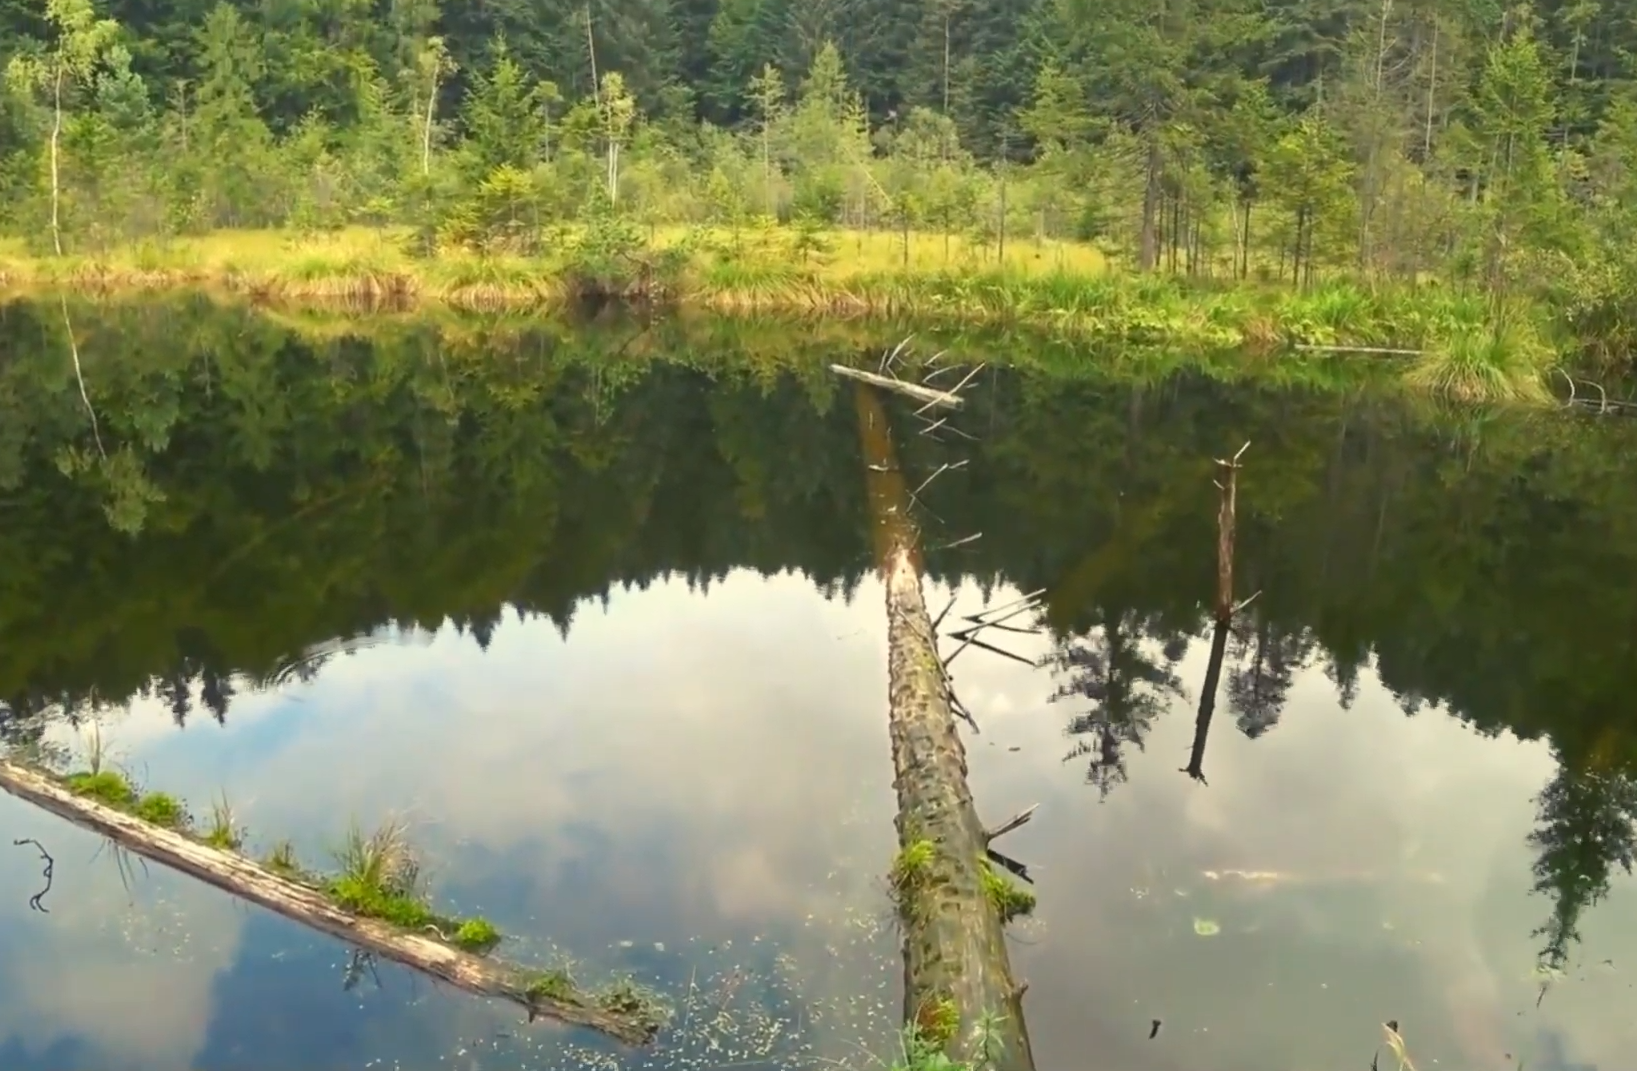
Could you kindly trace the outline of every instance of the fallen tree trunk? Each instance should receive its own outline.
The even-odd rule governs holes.
[[[839,375],[904,395],[928,406],[960,409],[964,406],[964,401],[959,394],[939,390],[838,364],[830,364],[830,370]]]
[[[900,848],[892,879],[904,928],[905,1023],[923,1039],[937,1045],[955,1062],[1002,1071],[1032,1071],[1034,1065],[1022,1009],[1022,987],[1014,982],[1004,937],[1004,921],[990,886],[1003,879],[990,872],[986,854],[990,838],[979,819],[967,783],[966,755],[954,721],[949,686],[921,589],[919,551],[904,477],[898,466],[884,408],[872,387],[857,387],[856,405],[865,462],[877,561],[885,585],[888,634],[890,726],[898,811],[896,824]]]
[[[160,827],[71,792],[47,775],[0,759],[0,789],[106,838],[123,848],[355,946],[445,982],[474,995],[506,999],[526,1008],[531,1019],[540,1016],[594,1029],[627,1044],[640,1045],[652,1041],[658,1026],[649,1014],[612,1010],[531,990],[535,975],[521,967],[470,953],[431,938],[408,933],[386,923],[349,914],[339,908],[316,888],[280,875],[239,854],[210,847],[182,833]]]

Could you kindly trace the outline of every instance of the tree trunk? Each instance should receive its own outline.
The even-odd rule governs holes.
[[[1154,270],[1158,259],[1157,218],[1160,205],[1160,180],[1161,160],[1157,133],[1150,133],[1151,142],[1148,150],[1139,247],[1139,269],[1146,272]]]
[[[1214,628],[1212,644],[1196,717],[1195,730],[1190,751],[1189,765],[1183,771],[1196,781],[1206,783],[1203,765],[1210,728],[1212,722],[1230,623],[1219,618]]]
[[[1006,231],[1007,225],[1007,191],[1006,176],[1004,168],[1000,176],[999,191],[999,210],[997,256],[997,263],[1004,267],[1005,259]]]
[[[437,74],[435,69],[431,79],[430,92],[423,133],[423,176],[428,176],[430,172],[430,157],[437,93]]]
[[[237,853],[215,849],[179,832],[158,827],[71,792],[43,774],[0,759],[0,789],[106,838],[123,848],[291,919],[475,995],[506,999],[527,1008],[531,1018],[542,1016],[594,1029],[628,1044],[649,1043],[658,1029],[647,1013],[607,1010],[569,994],[560,999],[530,992],[531,974],[518,967],[459,949],[434,938],[407,932],[384,922],[357,917],[340,909],[315,887],[279,875]]]
[[[1236,516],[1238,458],[1245,452],[1243,448],[1232,460],[1217,460],[1219,498],[1217,557],[1217,589],[1214,614],[1215,626],[1205,680],[1201,693],[1189,763],[1183,772],[1204,784],[1203,760],[1218,689],[1227,639],[1235,609],[1233,590],[1233,569]]]
[[[56,256],[61,257],[63,253],[60,232],[59,204],[60,200],[59,144],[62,125],[62,109],[61,94],[64,71],[63,62],[59,59],[54,81],[54,118],[49,147],[51,191],[51,210],[50,223]]]
[[[913,882],[899,882],[899,907],[904,927],[905,1025],[944,1043],[944,1050],[955,1062],[1002,1071],[1032,1071],[1034,1065],[1022,1009],[1022,989],[1012,977],[1000,913],[983,888],[988,836],[979,820],[967,785],[965,751],[955,727],[948,682],[922,595],[916,534],[907,514],[909,498],[879,394],[861,383],[855,396],[867,480],[876,557],[885,587],[888,623],[889,721],[898,805],[897,828],[902,862],[916,846],[931,849]]]

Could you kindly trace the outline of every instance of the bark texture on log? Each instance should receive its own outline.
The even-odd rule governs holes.
[[[532,1018],[539,1016],[590,1028],[633,1046],[652,1041],[658,1026],[646,1017],[528,993],[529,972],[517,966],[466,952],[428,937],[407,933],[385,923],[355,916],[338,908],[320,891],[280,875],[241,855],[212,848],[183,834],[156,826],[71,792],[43,773],[0,759],[0,789],[106,838],[123,848],[341,940],[445,982],[474,995],[507,999],[525,1008]]]
[[[999,1071],[1032,1071],[1034,1066],[1018,986],[1012,977],[1001,915],[984,890],[985,852],[989,841],[968,789],[966,757],[951,708],[949,686],[923,597],[916,534],[907,513],[909,500],[904,477],[899,469],[884,407],[874,389],[860,384],[856,392],[857,414],[865,459],[878,565],[883,579],[888,622],[890,729],[898,806],[897,829],[902,861],[921,844],[932,848],[912,879],[898,888],[904,932],[905,1022],[941,1035],[954,1028],[945,1050],[952,1060]],[[938,1022],[952,1009],[955,1023]]]

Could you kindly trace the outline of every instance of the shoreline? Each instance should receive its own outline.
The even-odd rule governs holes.
[[[398,232],[355,230],[311,238],[278,231],[224,232],[88,257],[42,258],[0,252],[0,300],[24,301],[61,296],[102,300],[188,293],[285,312],[316,311],[355,317],[436,313],[552,315],[586,305],[628,304],[637,309],[846,321],[897,319],[948,327],[1028,329],[1063,342],[1241,353],[1248,359],[1343,359],[1398,369],[1409,383],[1463,401],[1545,401],[1547,376],[1570,361],[1535,307],[1497,326],[1483,297],[1435,285],[1370,287],[1339,278],[1302,291],[1259,282],[1226,282],[1114,271],[1087,245],[1074,258],[1055,248],[1050,256],[1027,247],[1004,263],[943,261],[893,266],[877,255],[892,236],[876,234],[870,251],[859,236],[857,255],[802,261],[766,243],[726,254],[721,245],[668,234],[633,254],[630,280],[611,283],[587,275],[570,254],[534,257],[447,255],[425,260],[405,256]],[[671,273],[661,282],[651,261],[670,261]]]

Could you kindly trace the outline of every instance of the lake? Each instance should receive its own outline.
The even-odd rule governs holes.
[[[341,1068],[869,1068],[896,1050],[904,972],[886,875],[897,847],[887,722],[884,596],[876,576],[854,393],[825,363],[870,359],[903,331],[684,320],[650,324],[384,320],[362,328],[186,300],[127,305],[13,304],[0,313],[0,735],[28,756],[83,756],[93,723],[113,763],[203,812],[225,794],[257,851],[287,836],[305,859],[322,860],[352,826],[409,820],[437,903],[494,920],[513,959],[569,964],[577,979],[627,974],[659,990],[677,1011],[655,1048],[638,1052],[450,990],[137,858],[19,800],[0,794],[0,1065],[12,1071]],[[927,433],[902,399],[890,408],[927,548],[927,604],[953,621],[1043,589],[1040,608],[949,663],[980,732],[965,731],[973,798],[988,823],[1039,805],[1003,845],[1035,878],[1036,913],[1011,929],[1038,1066],[1055,1071],[1306,1071],[1397,1067],[1380,1024],[1396,1020],[1418,1069],[1615,1071],[1637,1045],[1637,889],[1629,876],[1637,811],[1637,423],[1547,413],[1453,410],[1368,388],[1261,387],[1183,369],[1145,376],[1124,359],[1032,362],[1024,342],[930,335],[915,348],[1011,354],[975,377],[951,426]],[[1248,441],[1238,491],[1235,617],[1209,726],[1198,725],[1217,575],[1214,465]],[[69,311],[87,392],[82,400],[62,318]]]

